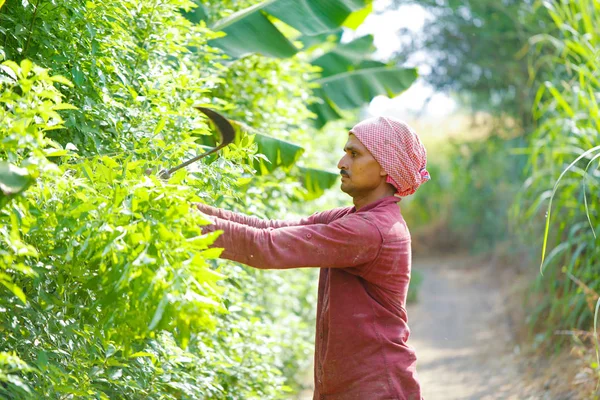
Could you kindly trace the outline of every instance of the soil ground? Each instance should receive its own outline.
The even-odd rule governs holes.
[[[424,398],[429,400],[480,399],[519,399],[540,398],[532,389],[528,389],[522,379],[523,372],[516,356],[505,299],[497,279],[491,276],[493,270],[465,256],[415,260],[414,266],[423,276],[418,302],[408,306],[409,324],[412,332],[408,343],[415,348],[418,359],[418,372],[422,385]]]

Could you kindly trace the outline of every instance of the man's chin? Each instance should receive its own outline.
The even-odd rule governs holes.
[[[345,193],[348,194],[350,194],[350,188],[342,182],[340,186],[340,190]]]

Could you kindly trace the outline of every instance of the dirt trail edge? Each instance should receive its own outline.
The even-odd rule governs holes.
[[[487,258],[459,255],[427,257],[414,255],[412,268],[423,276],[416,303],[407,306],[408,320],[411,333],[408,344],[415,349],[418,361],[417,369],[425,400],[577,400],[590,398],[568,394],[560,394],[545,387],[544,382],[565,381],[563,366],[549,368],[548,363],[517,354],[513,331],[516,323],[511,320],[510,313],[520,301],[513,293],[523,292],[513,268]],[[307,388],[294,399],[303,400],[312,400],[312,371],[307,371],[304,379]],[[536,366],[532,375],[531,363]]]
[[[525,388],[520,365],[514,353],[509,323],[506,313],[505,298],[495,276],[496,270],[469,257],[454,256],[442,258],[414,258],[413,268],[424,276],[419,292],[418,302],[408,306],[409,325],[411,329],[409,343],[416,351],[418,359],[418,372],[423,389],[423,395],[425,400],[484,399],[539,399],[547,397],[533,394]]]

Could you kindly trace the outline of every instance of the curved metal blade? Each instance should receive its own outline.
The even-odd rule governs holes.
[[[214,123],[221,135],[221,143],[216,147],[185,162],[169,169],[164,169],[159,172],[158,176],[162,179],[169,179],[174,172],[191,164],[209,155],[214,153],[233,142],[235,139],[235,130],[230,122],[225,117],[213,110],[204,107],[196,106],[195,108],[202,112]]]

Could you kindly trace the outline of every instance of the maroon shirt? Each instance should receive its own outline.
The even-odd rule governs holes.
[[[222,234],[213,246],[225,248],[221,257],[263,269],[279,269],[309,267],[320,267],[317,314],[315,361],[315,386],[314,399],[341,400],[421,400],[421,393],[416,372],[416,355],[406,343],[409,337],[405,304],[410,277],[411,255],[411,241],[408,229],[397,204],[398,198],[390,196],[365,206],[356,212],[355,207],[338,208],[315,214],[299,221],[274,221],[264,220],[202,205],[197,206],[201,211],[216,217],[207,231],[223,230]]]

